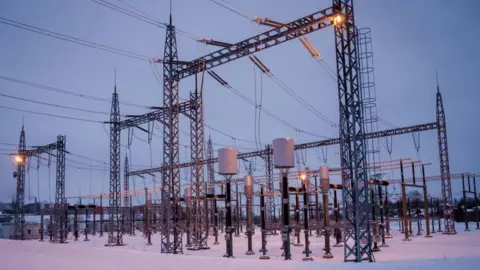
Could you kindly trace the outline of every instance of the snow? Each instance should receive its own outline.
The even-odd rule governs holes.
[[[234,259],[222,258],[225,248],[223,235],[219,236],[220,245],[212,245],[213,238],[209,239],[210,250],[194,251],[184,249],[185,255],[160,254],[160,236],[155,234],[152,238],[152,246],[146,246],[146,239],[139,235],[135,236],[124,236],[125,247],[105,247],[107,236],[102,237],[89,235],[90,241],[86,242],[82,236],[79,241],[69,240],[69,244],[52,244],[47,242],[0,240],[0,257],[2,270],[34,269],[47,270],[59,268],[69,270],[101,269],[106,270],[140,269],[145,270],[154,269],[187,270],[193,267],[196,270],[230,269],[234,270],[279,269],[297,269],[301,270],[320,269],[390,269],[394,270],[409,269],[432,269],[439,270],[455,268],[460,269],[476,269],[480,261],[480,230],[475,230],[475,225],[471,223],[472,232],[464,232],[464,224],[456,223],[458,234],[454,236],[444,235],[437,233],[433,234],[434,238],[425,238],[421,236],[413,236],[411,241],[405,243],[394,222],[392,226],[393,239],[387,241],[390,247],[381,248],[381,252],[374,253],[377,263],[343,263],[343,247],[333,247],[332,252],[335,257],[331,260],[322,259],[323,238],[311,237],[311,245],[314,261],[308,262],[300,261],[304,257],[302,253],[304,246],[298,247],[292,246],[292,261],[282,261],[280,236],[269,236],[267,247],[270,260],[259,260],[260,237],[258,229],[253,242],[255,255],[249,256],[245,255],[247,244],[247,240],[243,234],[239,237],[234,237]],[[297,240],[292,237],[292,244]],[[302,232],[301,243],[304,240]],[[336,243],[332,238],[331,244]]]

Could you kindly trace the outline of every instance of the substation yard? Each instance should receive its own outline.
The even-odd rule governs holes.
[[[219,245],[213,245],[213,237],[209,238],[209,250],[191,251],[184,248],[184,255],[160,254],[160,235],[155,234],[151,237],[153,245],[149,246],[140,231],[136,236],[124,235],[124,247],[105,247],[106,234],[102,237],[89,235],[89,241],[84,241],[83,235],[76,242],[69,235],[69,244],[52,244],[48,242],[0,240],[0,257],[2,270],[34,269],[42,270],[51,269],[88,270],[99,269],[105,270],[162,269],[178,270],[191,269],[197,270],[220,269],[245,270],[266,269],[413,269],[456,269],[461,270],[477,269],[480,264],[480,230],[475,230],[474,224],[470,224],[471,231],[464,232],[465,226],[462,222],[456,224],[457,235],[444,235],[438,232],[432,234],[433,238],[424,238],[425,232],[418,236],[415,231],[411,241],[405,242],[396,222],[391,222],[392,239],[387,240],[388,247],[381,247],[381,251],[374,253],[376,263],[343,263],[343,247],[332,247],[333,259],[323,259],[324,238],[313,235],[310,239],[313,261],[309,262],[302,261],[304,246],[292,246],[292,261],[283,261],[280,235],[268,236],[267,245],[269,260],[260,260],[260,233],[258,228],[253,238],[254,255],[245,255],[247,248],[247,240],[244,234],[234,238],[233,258],[222,258],[225,251],[224,235],[219,235]],[[292,244],[297,240],[292,236]],[[331,244],[336,243],[332,237]]]

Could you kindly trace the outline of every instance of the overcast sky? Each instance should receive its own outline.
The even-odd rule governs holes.
[[[477,51],[480,20],[476,13],[480,6],[478,1],[425,0],[421,1],[355,1],[357,27],[370,27],[372,32],[378,115],[396,126],[407,126],[435,121],[436,69],[438,71],[447,117],[451,172],[480,172],[477,159],[480,148],[478,141],[479,86],[477,65],[480,61]],[[107,121],[110,103],[58,93],[8,81],[5,77],[26,81],[110,100],[114,85],[114,68],[117,72],[116,80],[120,101],[148,106],[160,106],[162,101],[162,87],[155,76],[154,69],[147,61],[130,58],[40,35],[0,23],[0,94],[101,112],[97,114],[48,106],[0,96],[0,105],[31,111],[99,121]],[[2,0],[0,4],[0,17],[97,43],[156,58],[163,58],[165,30],[130,17],[90,1],[36,0]],[[27,145],[41,145],[54,142],[58,133],[67,135],[67,150],[75,154],[106,162],[109,158],[108,126],[98,123],[56,118],[0,108],[2,128],[0,134],[0,181],[0,201],[10,201],[15,192],[16,180],[11,177],[16,167],[6,154],[13,151],[18,143],[23,118]],[[267,50],[258,55],[275,76],[328,118],[338,123],[338,92],[334,81],[320,64],[312,59],[299,41],[292,41]],[[262,97],[262,106],[300,130],[328,137],[337,135],[331,126],[293,99],[270,78],[254,71],[251,61],[245,58],[214,68],[216,72],[234,88],[251,99]],[[206,140],[211,134],[216,150],[224,145],[237,146],[243,152],[256,149],[255,136],[255,108],[207,76],[204,88],[205,122],[228,136],[205,127]],[[206,38],[233,43],[269,29],[254,25],[244,18],[208,0],[173,0],[173,24],[191,36]],[[231,0],[243,13],[288,22],[328,7],[332,1],[307,0],[301,1],[273,0]],[[67,154],[66,196],[108,192],[108,175],[103,164]],[[411,134],[394,137],[392,158],[412,157],[433,163],[427,169],[427,175],[439,175],[437,132],[430,131],[420,134],[420,150],[417,156]],[[162,150],[161,125],[157,126],[150,148],[145,133],[137,130],[131,149],[131,158],[134,169],[161,165]],[[26,178],[26,203],[35,197],[45,200],[54,199],[55,159],[49,173],[46,160],[41,160],[40,169],[36,171],[37,161],[33,160]],[[289,136],[300,142],[314,141],[320,138],[298,132],[262,113],[260,121],[260,143],[265,144],[277,137]],[[127,9],[135,8],[163,22],[168,22],[169,0],[108,0]],[[335,69],[334,34],[331,28],[307,35],[323,58],[325,65]],[[177,36],[179,60],[188,61],[217,48],[203,45],[183,36]],[[323,162],[321,150],[308,150],[306,166],[317,169]],[[327,147],[327,163],[331,166],[339,166],[338,147]],[[189,120],[182,116],[180,142],[189,146]],[[180,96],[187,99],[195,83],[190,77],[180,83]],[[148,110],[121,104],[121,114],[142,114]],[[136,189],[152,185],[152,177],[134,179]],[[440,195],[439,183],[433,183],[428,187],[433,195]],[[189,160],[188,148],[181,146],[181,162]],[[263,162],[256,160],[256,174],[263,174]],[[390,159],[382,142],[381,159]],[[461,189],[457,179],[453,192],[457,197]],[[122,144],[127,144],[127,131],[122,131]],[[126,151],[122,146],[122,169]],[[379,129],[388,129],[386,125],[379,123]]]

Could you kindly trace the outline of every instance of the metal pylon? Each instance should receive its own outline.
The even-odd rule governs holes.
[[[366,166],[365,142],[363,138],[363,112],[358,65],[357,36],[357,30],[355,26],[353,5],[352,0],[333,0],[333,16],[339,15],[343,18],[334,26],[336,50],[337,72],[337,80],[339,95],[340,121],[339,131],[340,137],[340,146],[342,173],[344,221],[344,261],[354,261],[359,262],[363,260],[372,261],[371,245],[372,241],[371,230],[371,207],[368,194],[368,180]]]
[[[439,89],[439,87],[437,84],[436,105],[436,111],[437,125],[438,139],[441,175],[442,193],[443,210],[445,223],[445,234],[455,234],[455,224],[453,214],[453,209],[454,209],[451,185],[451,180],[449,164],[448,147],[445,113],[443,105],[442,96]]]
[[[109,229],[107,246],[114,246],[123,245],[123,238],[120,221],[121,217],[120,209],[121,203],[120,169],[120,135],[121,131],[119,123],[120,121],[120,111],[118,94],[117,95],[116,85],[112,97],[112,103],[110,119],[110,171],[109,194]]]
[[[264,158],[265,162],[266,186],[266,192],[270,195],[268,196],[267,196],[265,213],[266,223],[270,225],[273,221],[273,216],[275,209],[274,211],[275,197],[271,194],[274,190],[273,173],[272,152],[273,154],[272,149],[270,145],[266,145],[266,150],[267,154]]]
[[[66,243],[66,239],[67,235],[66,226],[67,219],[66,212],[65,183],[65,156],[66,140],[66,136],[58,135],[56,145],[57,150],[56,165],[56,182],[55,205],[54,211],[55,213],[53,227],[53,238],[54,242],[61,243]]]
[[[17,162],[17,177],[16,200],[15,204],[14,227],[14,231],[13,238],[17,240],[24,240],[24,226],[25,222],[24,211],[25,182],[25,163],[27,162],[26,158],[24,154],[26,150],[25,133],[23,124],[20,136],[18,151],[19,156],[21,160]]]
[[[162,192],[163,220],[161,230],[161,253],[172,253],[174,254],[183,253],[182,234],[180,214],[180,169],[176,167],[179,163],[179,80],[176,75],[178,64],[178,57],[175,30],[175,28],[172,24],[172,18],[170,14],[170,22],[166,30],[163,71],[163,107],[167,110],[163,133],[163,164],[169,167],[162,171]]]
[[[204,132],[203,113],[203,101],[202,86],[198,87],[197,80],[195,80],[196,86],[196,90],[189,95],[193,105],[190,111],[191,122],[190,120],[191,158],[192,162],[198,161],[199,163],[192,166],[191,173],[192,206],[191,215],[191,219],[193,224],[192,243],[192,249],[208,249],[207,240],[208,234],[207,221],[208,217],[207,213],[206,194],[204,176],[204,168],[202,163],[203,159]],[[201,84],[203,84],[203,77],[202,80]]]

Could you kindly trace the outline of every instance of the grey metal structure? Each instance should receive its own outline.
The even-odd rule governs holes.
[[[120,169],[120,135],[121,131],[120,124],[120,113],[118,93],[117,93],[115,85],[114,93],[112,95],[112,102],[110,120],[110,169],[109,192],[109,221],[108,240],[106,246],[118,246],[123,245],[123,232],[120,225],[121,217],[120,207],[121,205]]]
[[[178,62],[178,57],[175,28],[172,24],[172,17],[170,13],[170,22],[166,29],[166,33],[164,53],[163,78],[163,107],[166,113],[166,117],[163,132],[163,164],[167,167],[162,172],[162,184],[165,188],[162,191],[163,221],[161,225],[161,253],[172,253],[174,254],[183,253],[183,248],[182,233],[180,215],[180,169],[175,165],[179,163],[179,80],[177,76]]]
[[[58,135],[56,145],[57,154],[56,159],[56,184],[55,203],[55,207],[54,211],[55,213],[53,227],[53,241],[60,243],[66,243],[67,233],[66,227],[67,219],[66,213],[67,207],[67,202],[65,196],[65,172],[66,136],[62,135]]]

